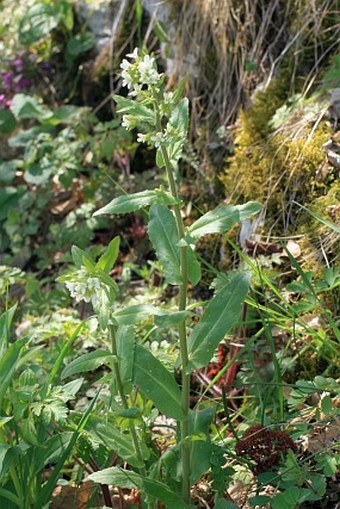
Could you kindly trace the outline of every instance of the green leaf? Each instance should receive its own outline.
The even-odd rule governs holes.
[[[0,417],[0,428],[4,427],[6,424],[12,420],[13,420],[14,416],[10,416],[6,417]],[[0,469],[1,471],[1,467]]]
[[[169,120],[170,124],[181,132],[186,135],[188,131],[189,121],[189,104],[187,98],[183,98],[174,109]]]
[[[22,193],[16,188],[12,186],[8,186],[0,189],[0,220],[6,218],[8,213],[10,209],[16,207]]]
[[[251,506],[264,505],[268,504],[270,502],[271,498],[271,497],[264,495],[259,495],[249,499],[249,503]]]
[[[228,501],[222,498],[218,498],[214,506],[214,509],[240,509],[239,506],[234,503],[235,502]]]
[[[188,80],[188,76],[184,76],[179,83],[176,89],[175,88],[173,99],[175,103],[181,99],[184,93]]]
[[[323,397],[321,401],[321,407],[323,412],[328,416],[332,413],[332,398],[328,395],[327,395]]]
[[[95,350],[95,351],[88,353],[82,355],[70,362],[63,370],[61,374],[61,379],[64,379],[75,374],[91,371],[96,369],[102,365],[109,365],[112,361],[112,355],[109,351],[103,350]]]
[[[162,42],[169,43],[169,40],[166,28],[166,25],[164,24],[160,21],[156,21],[156,22],[153,27],[153,30],[157,38]]]
[[[127,307],[118,310],[113,313],[113,317],[119,325],[129,325],[138,323],[151,317],[159,313],[156,307],[152,305],[148,304],[138,304]]]
[[[0,133],[8,133],[13,131],[16,127],[16,120],[13,114],[10,110],[5,109],[1,109],[0,112]]]
[[[79,33],[69,39],[67,46],[67,51],[72,57],[76,57],[83,53],[88,51],[92,49],[95,45],[95,39],[94,35],[90,32],[83,33]]]
[[[162,149],[163,148],[159,147],[156,152],[156,164],[160,169],[166,166],[164,158],[163,159]]]
[[[134,331],[133,326],[130,325],[126,326],[119,326],[116,334],[117,348],[117,357],[118,357],[120,373],[125,393],[130,393],[132,388],[133,375],[134,361],[134,354],[135,344],[134,335]]]
[[[34,163],[29,165],[24,173],[24,179],[27,183],[37,185],[37,186],[46,184],[54,170],[55,169],[53,165],[44,166],[38,163]]]
[[[110,242],[103,255],[99,259],[96,264],[96,268],[98,268],[102,270],[108,274],[116,261],[119,252],[120,238],[117,236]]]
[[[159,360],[152,355],[150,351],[137,344],[135,350],[134,383],[139,386],[142,392],[153,402],[160,412],[177,420],[184,420],[184,413],[181,404],[181,394],[173,374],[168,371]]]
[[[17,118],[22,118],[35,119],[41,121],[51,118],[53,116],[53,112],[43,105],[42,99],[38,97],[24,94],[16,94],[13,98],[11,106],[11,110]]]
[[[336,475],[338,468],[338,464],[340,461],[340,457],[337,458],[335,455],[330,454],[326,454],[317,457],[317,467],[318,469],[322,469],[325,476],[327,477],[331,477],[335,475]]]
[[[164,503],[168,509],[189,509],[193,507],[183,502],[180,496],[175,493],[167,486],[163,483],[147,478],[141,476],[135,472],[123,470],[122,468],[116,467],[111,467],[89,475],[89,479],[95,482],[103,484],[113,485],[124,488],[133,489],[139,489],[143,494],[147,494]]]
[[[96,216],[106,214],[123,214],[133,212],[149,206],[155,204],[168,205],[172,205],[176,203],[175,199],[169,194],[159,189],[157,190],[148,190],[133,194],[122,195],[114,199],[107,205],[95,212],[92,216]]]
[[[84,266],[84,261],[86,260],[89,265],[91,269],[95,267],[94,263],[92,259],[86,252],[79,248],[75,245],[73,245],[71,249],[72,257],[74,263],[77,268],[82,268],[80,267]]]
[[[189,416],[190,434],[192,435],[202,435],[202,440],[194,440],[191,444],[190,452],[191,476],[191,482],[193,483],[197,481],[204,473],[208,471],[210,467],[211,447],[211,443],[209,435],[209,429],[215,414],[215,409],[212,407],[198,411],[190,412]]]
[[[20,42],[26,45],[30,45],[36,42],[40,39],[46,36],[59,24],[60,16],[57,6],[51,4],[47,4],[39,2],[30,7],[21,20],[19,24],[19,36]]]
[[[301,494],[301,490],[297,487],[292,487],[286,491],[275,496],[272,500],[272,509],[295,509],[300,499]]]
[[[243,205],[229,206],[222,206],[208,212],[201,217],[188,228],[188,234],[183,238],[189,244],[207,234],[219,233],[223,233],[229,230],[237,223],[249,218],[261,210],[261,205],[256,202],[249,202]]]
[[[75,431],[71,434],[71,438],[67,445],[63,447],[55,467],[51,473],[47,481],[39,492],[36,502],[34,505],[34,509],[40,509],[46,505],[50,501],[53,489],[54,489],[60,476],[60,472],[65,462],[71,455],[72,450],[75,445],[80,433],[84,428],[93,409],[96,403],[99,393],[99,391],[89,404],[83,413]]]
[[[0,164],[0,184],[8,184],[14,179],[16,172],[17,168],[22,166],[22,161],[20,160],[15,159],[8,161],[4,161],[4,162]]]
[[[167,313],[163,313],[155,316],[155,324],[160,327],[171,327],[180,323],[190,316],[190,313],[187,311],[173,311],[169,310]]]
[[[178,244],[179,240],[175,218],[172,213],[168,208],[161,205],[153,205],[150,210],[150,218],[148,228],[149,237],[156,252],[158,258],[162,265],[164,272],[166,278],[170,284],[180,284],[182,280],[180,269],[180,258]]]
[[[200,264],[197,259],[196,253],[194,252],[190,246],[188,246],[188,277],[193,286],[197,285],[201,279],[201,269]]]
[[[24,452],[26,446],[11,446],[4,443],[0,443],[0,479],[16,461],[20,455]]]
[[[8,141],[9,146],[14,148],[21,147],[25,147],[35,140],[39,134],[43,133],[47,133],[52,134],[53,132],[53,127],[49,125],[43,124],[45,125],[39,125],[26,130],[21,130],[14,135],[12,135]]]
[[[156,124],[156,117],[154,111],[133,100],[120,96],[114,94],[113,98],[117,104],[117,113],[128,113],[133,116],[137,123],[141,124],[145,123],[149,124],[154,127]]]
[[[249,274],[236,274],[224,288],[217,293],[207,306],[198,324],[194,329],[188,343],[188,358],[189,356],[188,372],[206,365],[211,360],[218,345],[223,338],[240,319],[242,304],[247,295],[249,287]]]
[[[48,464],[53,463],[57,463],[60,458],[63,454],[69,445],[73,436],[73,432],[62,432],[46,440],[40,447],[34,446],[34,460],[32,466],[35,474],[37,474]]]
[[[340,227],[339,227],[333,223],[332,223],[325,218],[316,213],[317,212],[312,211],[304,206],[293,200],[293,204],[294,203],[307,212],[315,219],[317,220],[337,233],[340,234]]]
[[[86,427],[86,431],[90,434],[91,438],[104,445],[111,452],[116,452],[121,458],[132,466],[138,468],[144,465],[137,457],[131,436],[132,435],[122,432],[110,423],[104,419],[96,416],[91,416],[88,421]]]
[[[9,385],[16,371],[17,367],[17,362],[19,358],[22,349],[27,341],[28,339],[24,338],[17,341],[10,346],[0,360],[0,402],[4,396]]]
[[[15,312],[17,308],[17,303],[3,313],[1,314],[0,319],[0,358],[2,358],[2,353],[6,345],[9,338],[9,333]]]

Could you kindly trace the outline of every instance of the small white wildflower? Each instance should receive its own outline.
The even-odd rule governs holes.
[[[90,277],[86,269],[82,267],[74,275],[74,280],[66,282],[66,286],[69,291],[72,298],[79,302],[83,300],[88,303],[91,302],[94,306],[102,302],[102,299],[99,298],[103,296],[103,291],[106,295],[105,291],[106,285],[100,281],[100,279],[96,277]]]
[[[133,116],[129,115],[123,115],[122,121],[121,125],[127,130],[130,130],[134,128],[134,120]]]
[[[125,55],[128,57],[132,59],[137,59],[138,57],[138,48],[136,47],[133,51],[132,53]]]
[[[152,341],[150,345],[150,347],[151,351],[156,352],[158,349],[159,345],[157,341]]]
[[[137,136],[137,142],[142,143],[146,143],[147,141],[148,135],[140,133],[138,133]]]
[[[154,58],[149,56],[150,55],[145,55],[142,61],[139,62],[139,64],[140,82],[149,85],[155,84],[159,81],[160,76],[154,66],[155,59]]]
[[[169,347],[169,342],[166,340],[162,340],[160,344],[160,347],[166,349]]]
[[[159,148],[162,143],[163,143],[164,139],[162,132],[156,132],[154,135],[150,136],[150,142],[156,147],[154,148]]]
[[[163,99],[163,103],[166,105],[171,105],[173,101],[174,95],[174,93],[172,92],[164,92]]]
[[[133,86],[133,78],[131,74],[131,70],[132,64],[125,59],[124,59],[120,65],[120,67],[122,70],[121,75],[123,79],[123,83],[122,81],[123,86],[127,86],[130,90]]]
[[[136,97],[140,95],[142,91],[142,85],[141,85],[134,83],[133,85],[133,89],[127,94],[132,97]]]

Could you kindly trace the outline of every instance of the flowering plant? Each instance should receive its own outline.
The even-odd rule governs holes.
[[[188,134],[189,116],[189,101],[182,97],[185,85],[185,79],[174,92],[165,91],[165,76],[157,71],[154,57],[136,50],[121,63],[123,84],[128,88],[128,97],[114,96],[118,113],[122,114],[122,124],[127,130],[138,129],[137,140],[156,149],[156,165],[167,174],[168,189],[153,189],[116,197],[109,204],[97,211],[95,215],[128,213],[148,208],[148,235],[164,272],[167,283],[178,287],[178,308],[170,310],[161,306],[136,305],[119,309],[113,302],[117,294],[117,285],[112,283],[109,273],[117,257],[119,240],[115,238],[96,264],[85,253],[74,247],[73,254],[77,269],[62,277],[74,298],[91,302],[99,317],[101,327],[109,332],[114,382],[112,389],[115,405],[110,408],[111,414],[129,416],[131,446],[134,451],[133,461],[116,443],[122,459],[129,465],[129,469],[117,466],[108,468],[90,475],[90,479],[100,483],[139,489],[148,507],[155,509],[159,500],[169,508],[185,509],[191,506],[191,486],[211,468],[212,446],[209,435],[209,428],[214,416],[214,408],[190,408],[190,374],[209,363],[221,341],[240,319],[240,312],[249,287],[249,274],[242,272],[234,274],[218,287],[214,296],[206,305],[202,316],[193,317],[187,308],[188,290],[199,283],[201,276],[200,262],[195,251],[195,243],[205,234],[224,233],[240,221],[246,220],[262,208],[258,203],[252,202],[237,206],[222,205],[202,216],[187,228],[183,220],[182,204],[178,191],[178,166]],[[156,410],[177,422],[177,441],[170,454],[161,453],[155,444],[149,451],[143,450],[143,421],[139,421],[132,402],[136,399],[136,391],[153,404]],[[177,329],[178,345],[178,357],[176,364],[181,376],[181,384],[156,355],[152,340],[148,349],[135,335],[135,326],[144,318],[153,319],[156,328],[161,327]],[[215,488],[216,503],[223,498],[223,490]],[[79,364],[83,363],[81,357],[72,364]]]

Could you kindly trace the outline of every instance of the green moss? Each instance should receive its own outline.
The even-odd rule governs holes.
[[[323,193],[327,183],[317,181],[317,176],[326,156],[323,144],[330,138],[330,129],[324,121],[315,128],[315,113],[310,123],[306,114],[316,109],[314,105],[302,103],[292,110],[277,131],[273,130],[271,122],[274,115],[287,99],[287,76],[278,78],[263,92],[257,94],[253,106],[248,110],[242,112],[235,138],[236,148],[223,177],[227,197],[233,202],[257,199],[265,205],[267,223],[270,229],[272,224],[277,225],[270,231],[281,234],[295,231],[295,219],[291,213],[292,199],[306,205]]]

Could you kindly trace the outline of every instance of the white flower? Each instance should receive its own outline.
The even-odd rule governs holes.
[[[138,57],[138,48],[136,47],[133,51],[132,53],[125,55],[128,57],[133,59],[137,59]]]
[[[139,66],[140,80],[141,83],[149,85],[157,83],[160,77],[160,76],[154,66],[155,59],[154,58],[149,56],[150,55],[145,55],[143,60],[139,62]]]
[[[156,352],[158,349],[159,345],[157,341],[152,341],[150,345],[150,349],[154,352]]]
[[[137,142],[142,143],[146,143],[147,141],[148,136],[146,134],[138,133],[137,136]]]
[[[164,138],[162,132],[156,132],[154,135],[150,136],[150,142],[156,147],[154,148],[159,148],[161,144],[164,140]]]
[[[122,121],[121,125],[127,130],[130,130],[134,128],[135,126],[135,120],[133,116],[129,115],[123,115]]]
[[[94,307],[100,304],[101,306],[106,296],[107,285],[101,282],[99,278],[90,276],[85,268],[82,268],[75,272],[73,281],[67,281],[65,284],[70,293],[71,297],[75,299],[78,303],[83,300],[88,303],[91,302]]]
[[[142,91],[142,85],[135,84],[134,83],[133,88],[129,93],[128,95],[132,97],[135,97],[139,95]]]
[[[174,93],[172,92],[164,92],[163,99],[163,103],[166,105],[172,105],[173,100],[174,96]]]

